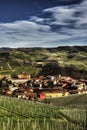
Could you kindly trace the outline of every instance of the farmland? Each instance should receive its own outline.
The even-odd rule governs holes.
[[[50,48],[16,48],[18,49],[10,48],[0,48],[0,73],[3,74],[10,74],[13,76],[17,76],[17,74],[21,72],[23,70],[31,74],[32,78],[33,76],[42,75],[49,75],[47,74],[54,75],[59,74],[61,73],[62,75],[75,76],[78,78],[86,78],[87,72],[87,46],[72,46],[74,47],[64,46],[66,47]],[[50,70],[54,70],[53,71],[49,71],[48,69],[50,65]],[[71,74],[70,72],[71,70]],[[74,70],[74,74],[73,72]]]
[[[1,96],[0,97],[0,130],[59,130],[86,130],[87,124],[87,99],[86,101],[87,97],[86,93],[81,95],[76,95],[67,97],[63,97],[54,99],[48,99],[42,102],[36,102],[19,99],[9,97]],[[43,103],[44,102],[46,103]]]

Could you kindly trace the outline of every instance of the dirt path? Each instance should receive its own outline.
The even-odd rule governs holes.
[[[9,65],[9,61],[7,64],[10,70],[11,69],[12,71],[12,68],[10,64]]]
[[[0,73],[5,72],[11,72],[9,71],[14,72],[15,72],[15,69],[11,70],[1,70]]]

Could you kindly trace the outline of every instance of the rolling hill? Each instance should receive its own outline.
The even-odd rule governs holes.
[[[73,77],[76,73],[77,74],[75,78],[86,78],[87,72],[87,46],[71,46],[73,47],[67,46],[62,46],[64,47],[50,48],[20,48],[14,49],[16,48],[0,48],[0,73],[3,74],[10,74],[15,77],[19,73],[23,71],[25,71],[31,74],[31,76],[44,75],[48,75],[52,74],[53,75],[60,74],[65,75],[69,75]],[[52,71],[49,71],[50,70]]]

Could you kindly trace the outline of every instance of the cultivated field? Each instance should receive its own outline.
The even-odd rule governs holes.
[[[86,94],[82,94],[84,95],[71,96],[64,98],[53,99],[45,100],[46,105],[42,102],[36,102],[19,99],[13,98],[8,97],[0,96],[0,130],[86,130],[87,126],[87,103],[86,98],[87,100],[87,96]],[[81,97],[80,99],[79,101],[79,97]]]
[[[74,47],[64,46],[66,47],[50,48],[20,48],[16,49],[6,48],[1,48],[0,51],[0,73],[3,74],[10,74],[13,76],[17,76],[20,72],[25,71],[31,74],[31,76],[43,75],[43,74],[47,75],[48,74],[54,75],[62,73],[60,74],[64,75],[68,75],[72,76],[71,77],[76,75],[77,79],[79,77],[83,78],[87,77],[84,75],[87,75],[87,46],[72,46]],[[51,70],[53,69],[53,71],[50,71],[48,70],[49,66],[51,66],[50,69]],[[73,75],[70,75],[71,73]],[[73,73],[74,70],[74,75]],[[56,67],[55,65],[56,63]],[[68,72],[70,73],[67,73]]]

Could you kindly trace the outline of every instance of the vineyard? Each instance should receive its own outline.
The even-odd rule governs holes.
[[[85,105],[84,106],[76,107],[72,108],[72,104],[71,106],[58,106],[60,107],[56,106],[58,105],[54,106],[50,103],[51,104],[46,104],[39,102],[28,101],[20,99],[13,98],[0,96],[0,130],[59,130],[86,130],[86,119],[87,113]],[[55,103],[55,100],[54,101]]]
[[[10,48],[1,48],[0,51],[0,73],[3,74],[9,74],[13,77],[17,77],[17,75],[23,71],[27,72],[33,77],[40,75],[55,75],[60,74],[70,76],[76,78],[83,78],[87,79],[87,46],[76,46],[70,47],[68,46],[62,47],[63,46],[56,48],[20,48],[16,49]]]

